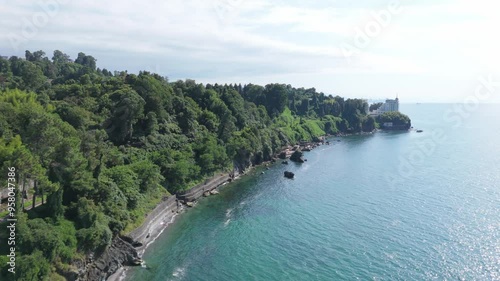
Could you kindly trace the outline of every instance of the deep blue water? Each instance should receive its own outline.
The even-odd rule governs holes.
[[[143,256],[148,267],[129,270],[127,280],[362,280],[500,280],[500,105],[482,105],[476,110],[466,110],[460,115],[452,113],[456,105],[438,104],[402,104],[400,110],[411,117],[413,126],[425,131],[398,133],[379,132],[372,135],[345,137],[329,146],[322,146],[306,154],[307,162],[303,164],[275,165],[261,175],[260,170],[224,188],[220,195],[201,200],[196,207],[180,215],[171,227],[165,231]],[[285,168],[297,174],[295,180],[287,180],[282,176]]]

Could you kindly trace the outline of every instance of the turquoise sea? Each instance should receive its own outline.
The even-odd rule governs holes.
[[[401,104],[400,111],[410,116],[413,126],[424,132],[378,132],[372,135],[331,138],[332,144],[306,153],[307,162],[303,164],[275,165],[268,170],[259,169],[222,189],[221,194],[200,200],[197,206],[178,216],[176,220],[145,253],[146,268],[134,268],[128,271],[127,280],[243,280],[500,280],[500,105],[482,105],[476,108],[447,104]],[[284,170],[294,171],[296,177],[293,181],[283,178]]]

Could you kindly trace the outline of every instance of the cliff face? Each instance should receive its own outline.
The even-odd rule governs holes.
[[[95,260],[89,260],[88,262],[84,262],[75,265],[79,267],[79,272],[78,276],[66,276],[67,280],[90,281],[104,280],[124,265],[129,265],[135,260],[139,258],[136,249],[129,243],[123,240],[119,237],[115,237],[113,240],[111,245]]]
[[[396,131],[401,130],[401,131],[405,130],[409,130],[411,126],[411,124],[406,124],[404,125],[395,125],[387,126],[381,125],[381,129],[389,131]]]
[[[159,235],[164,228],[182,208],[178,202],[175,196],[170,196],[162,201],[153,211],[149,213],[143,224],[126,236],[114,238],[110,246],[106,248],[104,252],[94,259],[92,256],[83,261],[76,261],[73,265],[77,268],[77,272],[66,272],[62,273],[69,281],[88,281],[105,280],[123,266],[130,265],[141,258],[142,250]]]

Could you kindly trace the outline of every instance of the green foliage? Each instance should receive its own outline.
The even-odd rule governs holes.
[[[25,255],[19,258],[16,265],[16,280],[19,281],[34,281],[32,280],[48,281],[51,268],[49,262],[44,257],[42,252],[38,250],[34,250],[31,254]]]
[[[218,144],[216,138],[212,135],[207,134],[197,142],[193,144],[193,151],[195,155],[195,160],[197,164],[200,168],[201,173],[204,175],[211,175],[216,172],[228,167],[229,163],[229,159],[227,155],[224,147]]]
[[[89,228],[78,229],[76,236],[79,242],[79,249],[86,251],[95,251],[103,248],[110,245],[111,240],[113,235],[106,222],[97,222]]]
[[[324,130],[324,123],[320,121],[316,120],[308,120],[304,121],[303,127],[313,138],[322,136],[326,134]]]
[[[142,117],[144,108],[145,101],[132,89],[124,89],[113,92],[109,97],[111,104],[110,110],[111,114],[110,118],[106,121],[104,125],[111,140],[118,144],[121,144],[130,139],[131,139],[133,131],[133,127],[140,118]]]
[[[378,102],[378,103],[371,104],[369,107],[369,111],[372,112],[370,111],[374,111],[380,108],[383,104],[382,102]]]
[[[76,235],[76,231],[73,223],[67,220],[61,219],[53,221],[49,219],[45,220],[40,218],[26,220],[26,225],[22,227],[23,232],[19,240],[19,248],[24,256],[30,254],[37,249],[42,253],[44,258],[50,262],[60,261],[65,262],[70,262],[75,254],[77,244]]]
[[[120,166],[116,166],[103,172],[103,175],[109,178],[117,185],[120,190],[125,196],[127,200],[127,206],[130,210],[136,208],[138,204],[141,197],[138,187],[140,183],[137,175],[132,169],[129,165],[122,165]]]
[[[93,201],[85,198],[80,198],[78,202],[74,205],[72,207],[76,212],[77,219],[76,220],[78,229],[76,235],[78,239],[78,245],[79,249],[87,251],[94,251],[110,244],[112,237],[112,233],[109,227],[107,218],[99,206],[96,206]]]
[[[91,252],[98,252],[108,246],[114,235],[128,232],[141,223],[145,216],[164,196],[182,191],[220,172],[235,169],[243,169],[270,159],[282,150],[283,146],[316,139],[322,135],[373,130],[378,125],[372,117],[367,116],[368,106],[365,100],[326,95],[313,89],[295,88],[285,84],[252,85],[204,85],[191,80],[172,82],[157,74],[141,71],[138,75],[97,68],[95,57],[80,52],[74,61],[67,55],[57,49],[50,60],[43,51],[25,52],[25,60],[14,56],[8,59],[0,58],[0,169],[15,166],[20,180],[30,196],[29,202],[42,202],[26,214],[19,208],[18,229],[23,257],[19,259],[17,280],[56,280],[61,278],[53,269],[66,266],[77,256]],[[382,115],[377,122],[389,121],[406,126],[410,124],[406,116]]]
[[[286,86],[282,84],[270,84],[265,87],[264,93],[266,97],[266,107],[270,116],[276,116],[283,112],[288,103],[288,98],[286,90]]]
[[[385,129],[391,129],[391,127],[384,126],[385,123],[392,123],[392,128],[409,130],[411,126],[411,121],[408,116],[403,114],[399,112],[385,112],[377,117],[377,122],[380,123],[381,127]]]
[[[366,115],[367,115],[368,105],[365,100],[357,99],[347,99],[344,104],[344,109],[342,115],[343,119],[344,119],[349,123],[348,130],[355,132],[361,132],[363,127],[363,121]]]
[[[367,117],[363,117],[362,122],[362,130],[365,132],[370,132],[376,129],[376,123],[375,119],[371,116],[365,116]]]

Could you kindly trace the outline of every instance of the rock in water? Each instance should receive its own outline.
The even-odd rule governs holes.
[[[285,171],[284,174],[285,177],[291,179],[295,178],[294,177],[294,173],[293,172]]]
[[[143,261],[141,258],[136,258],[132,260],[131,263],[132,266],[138,266],[142,265]]]
[[[210,191],[206,191],[203,193],[204,197],[207,197],[211,195]]]
[[[303,163],[305,162],[303,158],[303,154],[302,151],[298,150],[297,150],[291,155],[290,160],[298,163]]]

